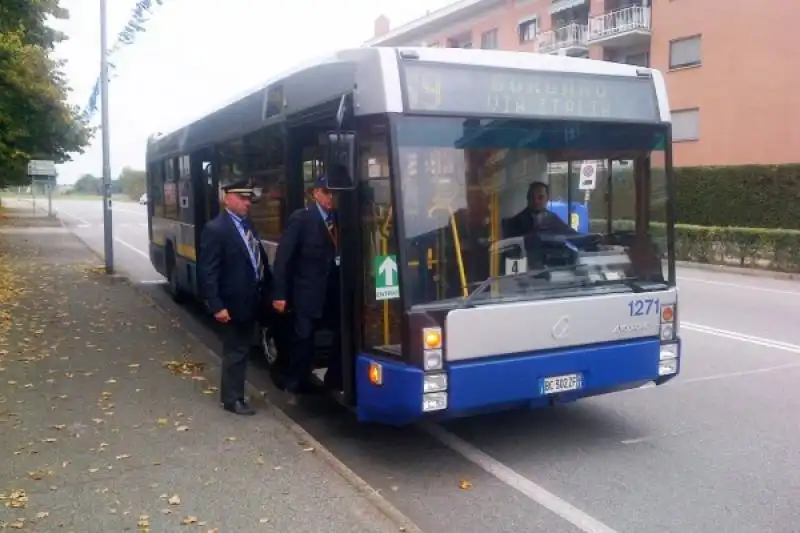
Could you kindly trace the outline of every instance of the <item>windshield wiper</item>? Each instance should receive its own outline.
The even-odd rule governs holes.
[[[463,300],[461,307],[467,307],[471,305],[474,298],[483,292],[495,281],[502,279],[517,279],[538,278],[553,272],[573,270],[581,265],[571,265],[545,268],[540,270],[529,270],[524,272],[501,276],[489,276],[482,282]]]

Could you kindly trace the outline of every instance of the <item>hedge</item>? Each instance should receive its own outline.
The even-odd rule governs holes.
[[[800,230],[705,226],[682,224],[677,224],[675,249],[677,260],[711,264],[726,265],[796,273],[800,272]],[[658,241],[665,238],[665,225],[661,223],[651,223],[652,236]],[[591,231],[602,232],[606,231],[606,221],[601,219],[592,219],[590,225]],[[614,221],[614,228],[618,230],[632,230],[634,226],[631,220]]]
[[[788,165],[768,165],[680,167],[674,169],[676,181],[676,217],[679,223],[701,226],[730,226],[736,228],[769,228],[800,229],[800,164]]]
[[[676,186],[675,203],[677,223],[700,226],[790,229],[800,229],[800,164],[772,166],[760,165],[732,166],[676,167],[674,171]],[[635,191],[631,167],[614,168],[613,209],[615,218],[632,218],[635,205]],[[651,175],[652,193],[656,199],[666,199],[666,181],[663,169],[654,168]],[[590,213],[606,213],[606,196],[597,192],[591,195],[589,206]],[[563,200],[567,198],[566,181],[551,179],[551,197]],[[605,191],[607,184],[607,172],[600,168],[597,175],[597,191]],[[582,192],[573,189],[573,199],[582,198]]]

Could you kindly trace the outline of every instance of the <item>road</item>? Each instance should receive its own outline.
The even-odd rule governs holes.
[[[325,400],[286,412],[428,533],[528,532],[569,533],[762,533],[797,533],[800,529],[800,425],[791,422],[800,410],[800,283],[688,269],[679,270],[681,333],[684,343],[682,375],[668,386],[624,392],[543,411],[505,414],[403,430],[358,426],[349,413]],[[134,204],[116,204],[114,211],[115,259],[119,270],[138,282],[151,283],[161,279],[149,266],[145,208]],[[54,204],[62,219],[88,245],[101,253],[103,248],[101,203],[58,201]],[[206,320],[195,311],[173,305],[158,286],[150,285],[145,289],[184,319],[185,324],[217,351],[220,346]],[[258,386],[266,387],[263,372],[250,372]],[[463,480],[472,485],[468,491],[458,488]]]

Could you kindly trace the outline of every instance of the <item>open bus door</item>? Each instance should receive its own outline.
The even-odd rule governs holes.
[[[342,110],[344,97],[296,115],[287,117],[285,134],[287,167],[286,176],[290,204],[287,214],[303,206],[307,187],[317,174],[324,172],[329,176],[330,189],[334,191],[339,227],[339,240],[340,310],[338,324],[339,349],[332,352],[331,340],[335,337],[330,330],[317,331],[315,341],[314,376],[321,380],[331,354],[338,352],[341,359],[343,390],[337,399],[348,406],[355,403],[353,372],[356,349],[356,305],[361,258],[359,254],[359,206],[355,188],[355,133],[341,130],[347,112]],[[291,356],[291,343],[291,316],[287,315],[280,325],[282,338],[276,340],[275,333],[263,332],[261,340],[273,378],[279,376]],[[271,335],[272,339],[263,338],[264,334]]]

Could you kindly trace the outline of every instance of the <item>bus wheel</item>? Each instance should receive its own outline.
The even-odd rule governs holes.
[[[176,274],[176,261],[174,252],[170,247],[167,252],[167,282],[168,291],[174,302],[181,303],[185,300],[185,294],[179,285]]]
[[[273,337],[268,328],[262,327],[260,330],[260,344],[266,361],[269,367],[273,368],[276,364],[278,360],[278,353],[274,338]]]

